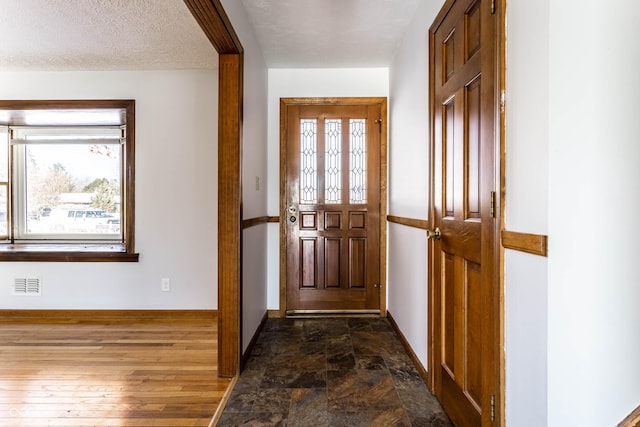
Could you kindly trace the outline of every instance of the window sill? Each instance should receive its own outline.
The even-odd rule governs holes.
[[[21,261],[30,262],[139,262],[139,253],[127,253],[124,244],[36,244],[24,243],[22,244],[0,244],[0,261],[6,261],[17,262]]]

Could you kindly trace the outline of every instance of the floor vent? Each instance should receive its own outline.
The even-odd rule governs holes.
[[[41,296],[41,279],[36,277],[17,277],[14,279],[13,292],[14,295],[18,295]]]

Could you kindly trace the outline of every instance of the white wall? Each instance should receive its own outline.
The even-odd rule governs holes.
[[[548,1],[508,0],[507,5],[507,67],[506,110],[506,179],[505,228],[510,231],[547,235],[548,156],[549,48]],[[506,420],[508,426],[546,426],[547,409],[547,258],[505,249],[505,296]]]
[[[443,3],[441,1],[422,2],[390,67],[390,101],[389,182],[389,214],[409,218],[427,220],[430,182],[429,157],[428,47],[428,29]],[[388,224],[388,281],[387,285],[388,309],[407,339],[413,350],[426,368],[427,364],[427,291],[428,257],[426,235],[423,230],[396,224]]]
[[[141,254],[139,263],[9,263],[0,263],[0,309],[217,309],[217,70],[203,71],[46,72],[0,73],[0,99],[63,99],[120,98],[136,100],[136,250]],[[10,285],[15,275],[42,276],[42,297],[17,297],[10,294]],[[160,280],[163,276],[171,279],[171,292],[160,292]]]
[[[268,210],[270,216],[279,216],[280,212],[280,172],[279,168],[280,144],[280,98],[291,97],[386,97],[388,93],[388,70],[384,68],[370,68],[366,69],[269,69],[268,76]],[[268,231],[268,263],[269,267],[268,300],[268,307],[275,310],[279,309],[279,224],[269,224]]]
[[[634,209],[640,205],[638,161],[640,157],[638,103],[640,53],[635,45],[640,32],[633,20],[640,10],[637,1],[618,0],[604,8],[597,2],[546,0],[541,2],[507,1],[507,76],[506,229],[515,231],[550,235],[549,259],[509,250],[505,251],[506,426],[590,426],[615,425],[640,403],[640,365],[636,362],[640,346],[640,311],[636,309],[640,296],[640,275],[634,265],[640,253],[638,222],[633,219]],[[413,75],[426,75],[426,66],[419,61],[423,37],[419,32],[405,42],[391,68],[390,213],[401,216],[420,215],[421,205],[408,197],[409,191],[395,186],[403,179],[395,176],[394,165],[407,153],[397,147],[404,131],[396,129],[404,118],[416,113],[426,116],[426,108],[416,100],[398,98],[404,85],[420,84]],[[419,259],[426,259],[421,248],[410,243],[422,238],[410,235],[398,225],[389,226],[389,309],[397,318],[395,306],[410,313],[398,323],[420,355],[422,331],[415,332],[415,311],[423,307],[420,302],[402,296],[416,289],[394,287],[394,283],[422,280],[423,267],[396,252],[396,241],[418,249]],[[424,24],[428,26],[436,14],[426,12]],[[418,133],[420,125],[411,126]]]
[[[252,27],[240,0],[224,0],[223,5],[244,48],[243,113],[242,145],[243,219],[255,218],[267,215],[267,188],[266,184],[267,168],[267,70]],[[267,224],[262,224],[243,231],[242,240],[243,254],[242,289],[242,351],[246,350],[267,310]]]
[[[613,0],[604,4],[594,0],[550,0],[549,111],[549,221],[548,352],[549,426],[609,426],[617,424],[640,403],[640,334],[637,329],[640,324],[640,271],[636,265],[640,256],[640,225],[636,212],[640,204],[640,167],[639,121],[640,101],[640,51],[637,45],[640,33],[636,18],[640,12],[640,3],[634,0]]]

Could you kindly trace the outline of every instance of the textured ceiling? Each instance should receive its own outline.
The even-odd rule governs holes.
[[[124,70],[147,69],[212,69],[217,67],[217,54],[182,0],[0,0],[0,71],[47,70]],[[420,2],[441,0],[226,0],[222,3],[241,1],[253,25],[268,68],[384,67],[389,65],[395,50]]]
[[[217,67],[217,54],[182,0],[0,0],[0,70],[117,70],[154,69],[212,69]]]
[[[275,68],[301,67],[305,68],[354,67],[385,67],[390,64],[395,49],[402,38],[420,3],[427,0],[242,0],[254,27],[268,67]]]

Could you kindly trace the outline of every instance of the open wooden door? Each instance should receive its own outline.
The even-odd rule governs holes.
[[[496,36],[497,17],[494,2],[487,0],[448,0],[430,30],[430,70],[433,178],[432,205],[433,226],[440,235],[430,239],[430,369],[435,393],[456,426],[485,426],[494,423],[496,401],[499,397],[499,242],[497,235],[499,225],[496,195],[498,188],[497,169],[499,156],[497,132],[498,127],[497,64],[498,46]]]

